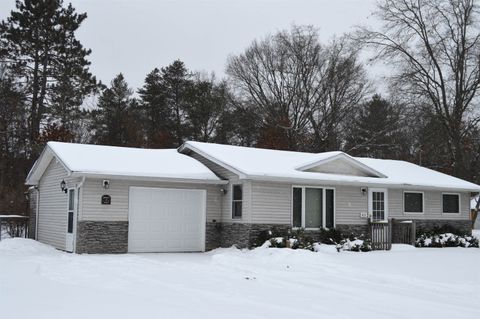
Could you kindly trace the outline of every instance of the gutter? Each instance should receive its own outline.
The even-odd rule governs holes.
[[[228,184],[228,180],[214,179],[188,178],[165,177],[145,176],[124,175],[112,174],[104,174],[92,172],[85,172],[73,171],[71,175],[73,177],[83,177],[101,179],[124,180],[146,181],[155,182],[172,182],[181,183],[204,184],[223,185]]]
[[[384,183],[373,183],[369,181],[353,181],[331,180],[326,180],[302,178],[282,177],[275,177],[260,175],[249,175],[244,179],[249,180],[265,182],[274,182],[281,183],[300,184],[298,183],[309,185],[339,185],[356,186],[377,187],[392,188],[413,189],[436,190],[450,191],[479,192],[480,188],[470,188],[454,187],[444,186],[422,185],[406,184]]]

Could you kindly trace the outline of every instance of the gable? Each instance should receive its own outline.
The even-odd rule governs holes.
[[[364,177],[385,178],[386,176],[369,166],[344,153],[339,153],[336,155],[332,156],[315,161],[297,168],[299,170],[305,172],[312,172],[332,174],[339,175],[343,175]]]
[[[370,173],[370,174],[364,170],[361,169],[357,166],[351,164],[343,159],[339,158],[310,168],[305,170],[307,172],[314,172],[332,174],[347,175],[367,177],[377,177]]]
[[[48,167],[53,163],[61,164],[60,165],[67,175],[70,174],[70,170],[68,168],[55,154],[48,145],[47,145],[42,152],[37,160],[34,164],[27,176],[25,183],[27,185],[37,185],[40,181]]]

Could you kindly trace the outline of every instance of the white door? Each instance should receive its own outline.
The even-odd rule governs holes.
[[[388,218],[388,193],[387,189],[383,188],[369,188],[369,200],[368,204],[369,214],[373,222],[374,221],[386,221]]]
[[[76,193],[74,188],[70,188],[67,192],[68,197],[67,212],[67,220],[66,243],[66,251],[70,252],[74,252],[75,222],[76,218],[75,213],[75,193]]]
[[[192,252],[205,250],[206,196],[206,190],[177,189],[155,188],[131,187],[129,194],[129,217],[128,252]]]

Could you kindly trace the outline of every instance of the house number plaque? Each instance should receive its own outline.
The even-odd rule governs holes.
[[[104,205],[110,205],[111,203],[111,196],[109,195],[103,195],[101,198],[101,204]]]

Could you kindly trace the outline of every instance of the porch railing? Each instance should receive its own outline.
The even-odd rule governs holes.
[[[373,250],[390,250],[392,246],[392,243],[415,245],[416,235],[416,225],[415,220],[404,220],[390,219],[387,221],[369,221],[370,234]]]
[[[392,243],[392,234],[391,223],[387,221],[369,221],[370,235],[371,236],[372,248],[374,250],[390,250]]]

